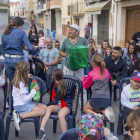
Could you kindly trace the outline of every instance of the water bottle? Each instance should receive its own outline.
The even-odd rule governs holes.
[[[32,69],[35,69],[35,64],[32,64]]]
[[[61,101],[59,101],[58,104],[58,113],[61,109]]]

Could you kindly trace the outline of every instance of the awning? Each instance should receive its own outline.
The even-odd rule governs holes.
[[[85,11],[86,14],[101,14],[101,10],[108,4],[110,0],[107,1],[97,2],[94,4],[88,5],[88,6]]]

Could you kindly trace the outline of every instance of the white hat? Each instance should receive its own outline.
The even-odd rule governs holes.
[[[76,24],[74,24],[69,27],[72,28],[73,28],[80,32],[81,30],[81,28]]]

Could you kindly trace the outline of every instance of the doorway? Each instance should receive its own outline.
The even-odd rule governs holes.
[[[130,41],[132,37],[134,34],[134,33],[139,32],[140,32],[140,6],[135,6],[137,7],[131,7],[127,8],[126,17],[126,30],[125,41]]]

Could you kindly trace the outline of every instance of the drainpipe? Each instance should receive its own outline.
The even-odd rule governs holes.
[[[114,37],[113,41],[114,39],[113,45],[115,46],[116,45],[117,33],[117,17],[118,7],[118,3],[115,2],[115,13],[114,26]]]

